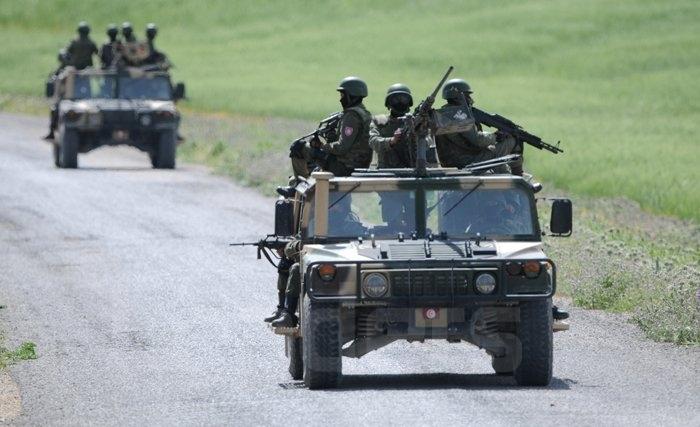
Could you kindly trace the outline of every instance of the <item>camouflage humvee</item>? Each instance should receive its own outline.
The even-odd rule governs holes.
[[[173,87],[168,73],[160,71],[148,71],[134,67],[106,70],[87,69],[79,71],[72,67],[67,67],[54,80],[47,82],[46,95],[52,99],[54,107],[52,125],[56,135],[53,152],[55,166],[63,168],[77,168],[78,153],[85,153],[104,145],[130,145],[148,153],[154,168],[174,168],[180,118],[175,102],[184,97],[184,84],[179,83]]]
[[[533,187],[521,177],[509,175],[475,175],[452,169],[428,169],[427,177],[412,175],[409,170],[369,170],[340,178],[326,172],[315,172],[310,179],[298,185],[293,203],[279,201],[276,213],[276,236],[293,235],[303,243],[300,255],[301,278],[299,328],[275,328],[277,334],[286,335],[286,352],[290,360],[290,372],[294,379],[303,379],[310,388],[335,387],[342,375],[342,356],[357,358],[397,340],[423,342],[427,339],[440,339],[455,343],[466,341],[487,350],[496,374],[513,375],[518,385],[548,385],[552,376],[553,331],[569,329],[566,323],[553,321],[552,300],[556,287],[557,265],[544,253]],[[559,198],[551,204],[550,234],[566,236],[571,234],[571,202]]]

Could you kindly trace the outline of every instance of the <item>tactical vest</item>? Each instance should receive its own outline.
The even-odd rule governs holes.
[[[410,168],[415,167],[415,144],[411,141],[403,140],[386,151],[377,152],[378,160],[377,168]],[[387,138],[393,137],[394,133],[402,124],[400,120],[389,115],[380,115],[375,118],[374,122],[380,136]]]
[[[344,110],[343,114],[357,114],[361,119],[361,129],[356,130],[359,132],[358,137],[347,154],[343,156],[338,156],[338,161],[342,163],[347,167],[351,169],[362,168],[369,168],[372,158],[372,150],[369,145],[369,130],[372,117],[370,112],[365,108],[362,103]],[[343,128],[338,131],[343,132]]]

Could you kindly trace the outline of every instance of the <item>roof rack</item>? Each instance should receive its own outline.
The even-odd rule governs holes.
[[[516,153],[480,162],[476,162],[468,165],[461,169],[453,168],[428,168],[424,173],[420,173],[415,169],[410,168],[362,169],[355,169],[351,176],[356,177],[428,177],[459,176],[472,176],[482,174],[498,166],[509,164],[518,160],[522,157]]]

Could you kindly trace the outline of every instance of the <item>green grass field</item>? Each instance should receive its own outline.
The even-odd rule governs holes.
[[[78,20],[85,19],[92,23],[94,40],[102,42],[105,24],[130,20],[140,29],[151,20],[160,26],[159,44],[177,66],[176,77],[187,82],[190,107],[200,110],[233,112],[253,116],[277,116],[317,119],[338,108],[335,84],[349,73],[363,77],[371,87],[367,105],[374,113],[383,110],[383,91],[397,80],[411,85],[418,99],[425,96],[449,64],[456,66],[455,77],[464,77],[473,85],[478,106],[506,115],[549,142],[562,141],[563,156],[528,150],[526,167],[557,187],[596,196],[627,196],[652,211],[700,221],[700,193],[695,186],[699,180],[700,82],[700,1],[593,0],[584,2],[559,1],[333,1],[210,1],[164,0],[107,2],[94,0],[70,1],[0,0],[0,94],[41,95],[43,78],[55,65],[56,52],[72,37]]]

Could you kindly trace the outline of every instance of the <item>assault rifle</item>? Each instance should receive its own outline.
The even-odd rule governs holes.
[[[450,66],[432,93],[416,107],[413,114],[407,114],[403,119],[405,124],[404,133],[407,141],[414,132],[416,136],[416,173],[423,177],[426,173],[427,161],[426,156],[427,148],[427,140],[431,126],[432,117],[432,109],[436,96],[455,67]]]
[[[564,152],[559,147],[559,141],[556,146],[546,143],[538,136],[528,133],[519,126],[510,120],[498,114],[491,114],[472,106],[472,111],[476,122],[499,130],[514,137],[518,143],[524,142],[541,150],[544,149],[555,154]]]
[[[277,258],[273,251],[283,250],[288,243],[291,242],[291,239],[284,239],[274,235],[267,235],[265,238],[261,239],[257,242],[248,242],[232,243],[228,246],[257,246],[257,259],[261,259],[263,255],[277,269],[277,264],[273,261],[273,257]]]
[[[291,143],[290,148],[290,157],[295,158],[303,158],[303,148],[306,143],[318,138],[321,137],[328,141],[334,141],[338,139],[338,130],[339,124],[342,118],[342,112],[336,112],[322,120],[320,122],[317,129],[310,133],[298,138]]]

